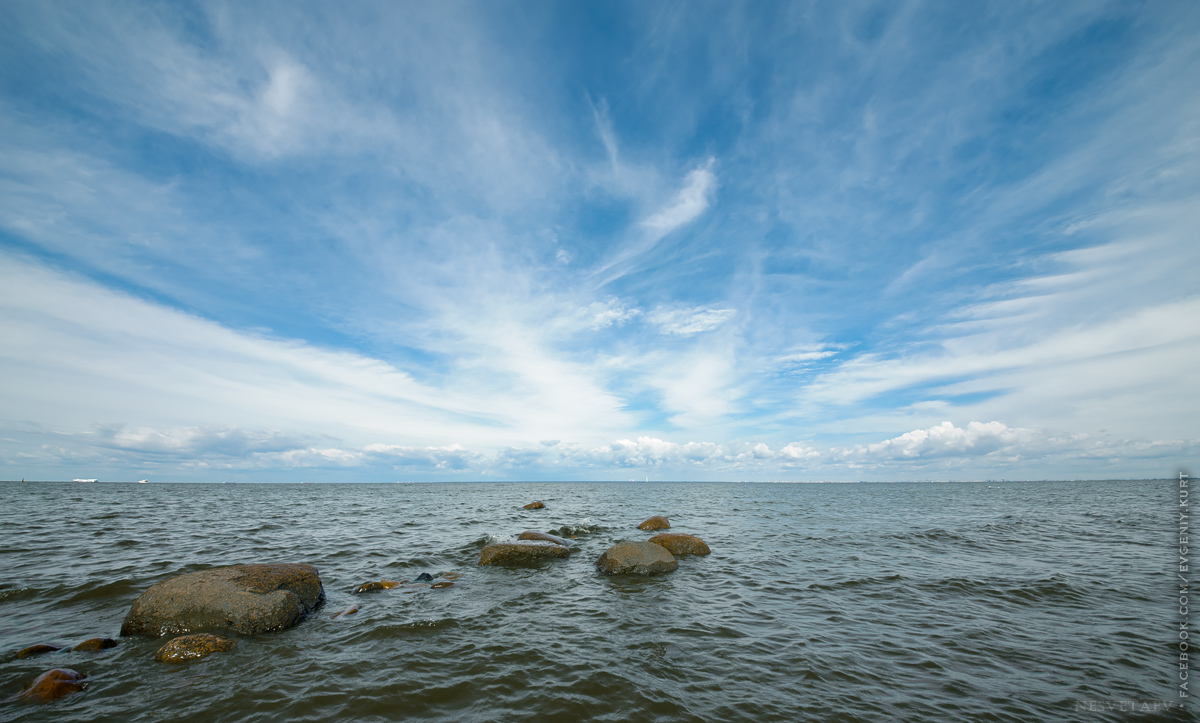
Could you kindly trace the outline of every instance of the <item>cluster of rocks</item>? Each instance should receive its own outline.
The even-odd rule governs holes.
[[[660,533],[643,542],[635,541],[622,541],[611,547],[600,556],[595,565],[600,572],[610,575],[627,574],[652,575],[674,571],[678,566],[677,555],[707,555],[711,552],[706,543],[698,537],[681,533]],[[653,516],[639,524],[638,528],[645,531],[669,529],[671,524],[666,516]]]
[[[71,651],[95,651],[107,649],[117,646],[117,641],[106,637],[99,637],[86,640],[72,647]],[[16,658],[21,659],[58,651],[64,649],[60,646],[45,644],[36,644],[17,651]]]
[[[246,564],[215,568],[176,576],[151,586],[133,603],[121,627],[121,636],[174,637],[155,652],[155,659],[164,663],[185,663],[233,649],[238,643],[226,634],[249,636],[291,628],[306,619],[325,603],[325,593],[317,568],[306,564]],[[674,571],[678,566],[676,555],[707,555],[711,551],[701,538],[681,533],[658,533],[646,541],[621,541],[611,547],[594,562],[600,573],[650,575]],[[526,530],[514,541],[488,544],[481,550],[478,565],[514,565],[568,557],[573,550],[571,541],[549,533]],[[87,676],[71,669],[55,668],[41,674],[18,697],[29,701],[46,702],[83,690]],[[445,572],[435,576],[424,572],[413,580],[366,582],[352,592],[360,594],[389,590],[443,589],[454,586],[457,573]],[[119,642],[110,638],[91,638],[70,649],[74,651],[98,651],[115,647]],[[26,658],[63,650],[59,646],[38,644],[17,651],[16,658]],[[648,532],[670,529],[667,517],[652,516],[637,527]],[[358,613],[359,605],[353,605],[330,616],[336,619]],[[543,501],[526,504],[523,509],[545,509]]]
[[[48,702],[84,689],[86,675],[67,668],[54,668],[39,675],[18,697],[23,700],[39,702]],[[106,637],[98,637],[86,640],[70,648],[71,651],[84,651],[89,652],[109,649],[118,646],[117,641]],[[16,659],[25,659],[63,650],[61,646],[45,644],[37,644],[22,649],[16,652]]]
[[[383,580],[364,583],[356,588],[352,593],[357,594],[402,588],[408,592],[426,589],[442,589],[455,586],[453,580],[457,579],[458,574],[451,572],[441,572],[436,575],[432,575],[423,572],[411,581],[407,580],[396,581],[388,580]]]
[[[482,548],[477,564],[481,566],[494,565],[524,565],[548,558],[565,558],[571,554],[571,543],[566,539],[547,533],[530,530],[526,530],[519,534],[516,541],[491,543]],[[545,504],[541,501],[535,501],[522,506],[525,510],[545,509]]]
[[[675,555],[710,555],[710,549],[704,541],[692,535],[677,533],[660,533],[643,542],[635,541],[622,541],[605,551],[594,564],[600,572],[611,575],[626,574],[650,575],[674,571],[679,566]],[[533,531],[524,531],[512,542],[499,542],[486,545],[481,551],[478,565],[522,565],[540,561],[547,558],[565,558],[571,554],[571,543],[567,540],[550,534]],[[670,529],[670,522],[666,516],[652,516],[637,526],[645,532]],[[544,509],[544,504],[539,501],[525,505],[523,509]]]
[[[356,587],[351,593],[358,595],[389,590],[397,590],[408,593],[431,589],[443,589],[455,586],[454,580],[458,578],[458,574],[453,572],[440,572],[435,575],[423,572],[412,580],[383,580],[367,582]],[[356,614],[361,610],[360,605],[355,604],[329,615],[331,619],[337,619]]]

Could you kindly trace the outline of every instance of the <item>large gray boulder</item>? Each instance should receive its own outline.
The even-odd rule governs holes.
[[[121,628],[121,636],[140,635],[154,637],[203,631],[222,631],[250,635],[286,629],[301,622],[324,602],[325,596],[317,568],[306,564],[247,564],[216,568],[169,578],[147,589],[133,604]]]
[[[627,574],[650,575],[674,571],[679,565],[673,554],[662,546],[648,542],[623,541],[615,545],[601,555],[595,564],[599,571],[608,575]]]

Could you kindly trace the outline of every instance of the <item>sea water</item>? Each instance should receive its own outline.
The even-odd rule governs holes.
[[[0,483],[0,720],[27,721],[809,721],[1021,721],[1190,720],[1177,699],[1176,483],[1170,481],[872,484],[539,483],[353,484],[144,484]],[[145,588],[175,574],[248,562],[304,562],[318,567],[328,599],[322,610],[292,630],[239,639],[236,648],[184,666],[157,663],[152,655],[163,641],[126,637],[112,650],[73,653],[69,647],[93,636],[116,636],[129,606]],[[619,539],[647,540],[636,524],[661,513],[676,531],[698,535],[712,547],[709,557],[681,557],[677,571],[657,577],[603,577],[592,563]],[[571,538],[573,555],[525,567],[477,567],[480,549],[528,529]],[[23,703],[11,698],[40,673],[58,666],[88,675],[86,690],[47,705]],[[415,579],[421,572],[459,574],[452,588],[406,587],[355,596],[364,581]],[[18,660],[14,651],[39,642],[67,646],[64,651]],[[332,614],[356,603],[359,612],[334,619]],[[538,499],[546,509],[522,509]]]

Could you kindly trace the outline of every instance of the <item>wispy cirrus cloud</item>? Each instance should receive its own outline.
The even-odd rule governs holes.
[[[711,169],[714,160],[710,159],[704,167],[693,169],[685,177],[683,186],[674,197],[663,207],[657,210],[641,221],[640,225],[656,240],[693,221],[709,208],[710,198],[716,188],[716,178]]]
[[[680,336],[690,336],[719,328],[736,314],[736,309],[720,308],[716,309],[705,307],[683,308],[678,307],[672,308],[659,306],[647,315],[647,321],[657,326],[665,334]]]

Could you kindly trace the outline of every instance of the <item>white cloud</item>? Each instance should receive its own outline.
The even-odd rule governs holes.
[[[1200,264],[1200,248],[1189,236],[1200,218],[1193,203],[1172,203],[1111,212],[1089,224],[1092,229],[1106,229],[1113,240],[1028,261],[1043,272],[984,291],[992,299],[946,307],[946,324],[918,331],[925,338],[854,356],[819,376],[797,396],[802,406],[813,403],[818,409],[851,408],[900,391],[913,397],[913,403],[978,394],[981,400],[958,403],[958,413],[1005,419],[1026,427],[1048,427],[1094,433],[1103,428],[1127,436],[1171,437],[1195,424],[1187,396],[1176,391],[1200,388],[1200,369],[1191,361],[1200,355],[1200,297],[1175,279],[1176,269]]]
[[[741,394],[736,384],[735,368],[729,348],[701,348],[672,355],[663,355],[663,360],[647,380],[661,393],[663,409],[674,413],[670,420],[673,425],[683,429],[699,429],[721,421],[722,417],[733,411]]]
[[[403,437],[409,444],[437,446],[453,438],[484,447],[569,433],[576,438],[587,438],[594,430],[622,426],[618,400],[599,387],[587,368],[554,356],[520,316],[493,307],[486,316],[464,318],[445,327],[461,333],[482,356],[475,360],[465,358],[437,385],[421,383],[402,370],[377,358],[244,333],[0,254],[0,328],[6,341],[0,348],[0,408],[7,420],[30,420],[68,429],[88,429],[100,419],[131,426],[110,442],[183,448],[213,436],[222,427],[313,431],[364,444],[382,435]],[[156,436],[136,432],[140,427],[176,430]]]
[[[614,297],[602,302],[595,302],[588,307],[591,317],[591,328],[596,330],[613,326],[621,326],[642,314],[642,309],[635,307],[627,307]]]
[[[919,457],[984,455],[1029,441],[1033,438],[1029,430],[1013,429],[999,422],[980,423],[972,421],[964,428],[958,428],[948,421],[930,428],[911,431],[897,437],[867,446],[862,454],[877,459],[909,459]]]
[[[659,306],[647,315],[647,321],[659,327],[664,334],[679,336],[689,336],[714,330],[721,326],[736,314],[736,310],[727,308],[712,308],[703,306],[687,308]]]
[[[592,271],[592,277],[598,279],[598,286],[602,287],[630,273],[633,269],[635,260],[652,250],[668,235],[694,221],[708,209],[717,181],[712,169],[716,159],[710,158],[704,166],[690,171],[684,179],[683,187],[668,201],[646,215],[638,225],[642,232],[621,246],[611,259]],[[664,184],[656,180],[659,174],[646,171],[632,172],[614,165],[614,170],[620,177],[617,181],[618,190],[640,196],[654,195],[654,190]]]
[[[783,364],[794,364],[822,360],[836,355],[839,352],[830,350],[824,350],[822,351],[810,351],[785,355],[778,357],[776,361]]]
[[[371,462],[381,461],[389,465],[394,469],[427,468],[434,470],[466,470],[483,458],[481,454],[469,451],[457,444],[438,447],[416,447],[397,445],[373,444],[364,447],[362,451]]]
[[[213,455],[236,457],[262,453],[291,451],[307,443],[307,438],[266,430],[250,431],[225,427],[189,427],[165,429],[131,428],[120,426],[102,426],[84,436],[92,436],[88,443],[140,454],[163,455],[178,458]]]
[[[664,207],[656,211],[642,221],[642,226],[650,231],[654,238],[660,238],[696,219],[709,207],[710,197],[716,186],[716,178],[710,169],[714,161],[710,159],[706,166],[692,170],[685,178],[683,187],[673,199]]]
[[[110,471],[114,477],[132,469],[153,470],[156,479],[186,477],[190,470],[260,471],[279,470],[291,475],[303,471],[352,471],[357,479],[367,478],[476,479],[483,477],[582,479],[622,478],[627,472],[670,479],[906,479],[936,477],[944,479],[1018,478],[1044,478],[1047,465],[1057,465],[1077,476],[1143,476],[1168,473],[1154,467],[1163,456],[1183,457],[1200,452],[1200,440],[1103,438],[1012,427],[996,422],[971,422],[960,428],[948,421],[877,442],[846,447],[820,447],[808,442],[792,442],[776,448],[762,442],[674,442],[650,435],[619,439],[594,447],[548,439],[534,446],[502,446],[491,451],[467,448],[460,444],[419,446],[378,442],[361,446],[319,446],[306,439],[268,430],[249,431],[232,428],[101,428],[92,432],[41,435],[51,441],[35,447],[12,437],[0,440],[26,449],[11,464],[53,461],[93,476]]]

